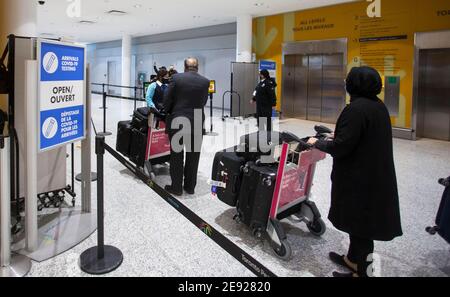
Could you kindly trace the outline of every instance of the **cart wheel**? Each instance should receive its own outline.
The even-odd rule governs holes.
[[[259,229],[254,229],[252,233],[254,234],[252,235],[258,239],[261,239],[263,235],[262,231]]]
[[[281,243],[281,247],[279,248],[275,248],[274,250],[277,256],[281,259],[285,261],[291,260],[290,259],[292,255],[292,249],[290,243],[286,240],[282,240]]]
[[[45,208],[49,208],[50,207],[50,203],[48,202],[44,204],[44,206]]]
[[[310,232],[311,233],[316,236],[320,237],[321,236],[325,233],[326,229],[326,227],[325,223],[322,219],[318,219],[313,222],[308,224],[307,225],[307,226]]]

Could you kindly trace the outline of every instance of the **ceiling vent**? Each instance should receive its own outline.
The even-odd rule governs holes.
[[[111,10],[106,13],[108,14],[116,16],[122,16],[128,13],[124,12],[126,11],[116,10]]]

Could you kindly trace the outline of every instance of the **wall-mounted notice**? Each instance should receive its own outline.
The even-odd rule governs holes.
[[[261,60],[259,65],[259,69],[260,71],[266,69],[264,70],[268,70],[271,77],[275,79],[277,78],[276,76],[277,64],[275,61],[265,60]]]
[[[85,47],[76,45],[44,40],[38,40],[39,84],[38,98],[39,110],[39,151],[47,150],[83,139],[85,136],[85,96],[86,92],[85,77]]]

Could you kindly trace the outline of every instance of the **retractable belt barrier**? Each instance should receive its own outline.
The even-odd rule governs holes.
[[[135,166],[104,142],[105,150],[132,172],[137,177],[141,180],[162,198],[187,219],[227,252],[236,259],[258,277],[276,277],[276,275],[247,253],[206,222],[182,203],[154,182],[140,169]]]

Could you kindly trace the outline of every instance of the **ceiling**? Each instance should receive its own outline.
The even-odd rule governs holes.
[[[135,37],[228,23],[235,22],[238,14],[250,14],[256,17],[280,13],[355,1],[355,0],[221,0],[169,0],[163,1],[143,0],[47,0],[45,5],[38,5],[38,32],[41,36],[49,38],[63,37],[74,41],[90,43],[116,40],[125,34],[129,34]],[[70,18],[66,12],[71,1],[81,1],[81,17]],[[126,11],[125,15],[118,16],[107,14],[112,10]],[[92,24],[83,24],[79,21],[86,21],[95,22]]]

